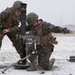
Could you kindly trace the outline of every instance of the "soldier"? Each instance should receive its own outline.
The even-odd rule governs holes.
[[[55,59],[53,58],[50,60],[49,60],[53,51],[54,45],[54,44],[58,44],[58,42],[57,42],[55,37],[52,36],[52,32],[57,33],[68,33],[73,32],[67,29],[68,28],[64,28],[57,26],[56,26],[50,23],[48,23],[42,20],[41,23],[40,23],[38,19],[38,15],[36,13],[32,12],[28,14],[26,18],[27,19],[27,23],[30,25],[33,25],[31,27],[31,31],[33,31],[34,35],[35,35],[37,44],[38,56],[38,62],[40,66],[41,67],[45,70],[50,70],[52,67],[55,61]],[[34,58],[35,58],[33,54],[30,58],[29,56],[29,59],[31,63],[30,67],[26,70],[28,71],[35,71],[36,70],[35,65],[35,63]],[[30,49],[30,51],[29,54],[31,51]]]
[[[1,46],[3,37],[6,35],[7,35],[12,42],[14,47],[15,47],[17,51],[20,56],[20,58],[22,58],[26,57],[26,53],[25,49],[22,48],[20,44],[19,35],[18,37],[20,30],[21,29],[17,26],[19,26],[20,18],[20,13],[21,15],[20,8],[20,4],[24,3],[20,1],[15,1],[12,7],[6,9],[0,13],[0,48]],[[23,62],[18,62],[18,64],[26,65],[27,61],[25,60],[21,61]]]

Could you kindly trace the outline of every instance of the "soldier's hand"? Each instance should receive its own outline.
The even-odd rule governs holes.
[[[3,32],[4,34],[9,32],[9,29],[4,29]]]
[[[71,34],[75,34],[75,31],[70,30],[69,34],[70,33]]]

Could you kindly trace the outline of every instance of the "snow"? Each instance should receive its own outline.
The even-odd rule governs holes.
[[[53,35],[56,36],[58,41],[58,43],[59,44],[55,45],[54,51],[51,57],[51,58],[55,58],[56,60],[54,65],[52,69],[53,70],[47,71],[46,70],[44,75],[75,75],[75,63],[74,62],[70,62],[66,59],[69,59],[70,56],[75,55],[75,35],[71,35],[67,34],[68,35],[64,34],[66,35],[63,34],[59,35],[61,34],[55,35],[57,34]],[[11,63],[15,62],[20,59],[18,54],[13,46],[11,42],[6,35],[3,40],[2,47],[0,51],[0,64]],[[5,75],[40,75],[40,71],[41,73],[40,69],[39,71],[35,71],[29,72],[25,70],[20,70],[16,69],[16,70],[12,67],[13,68],[9,68],[6,72]],[[1,72],[3,69],[0,69],[0,75],[3,75]]]

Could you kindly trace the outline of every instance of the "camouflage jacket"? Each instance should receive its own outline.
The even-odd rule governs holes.
[[[68,29],[57,26],[51,24],[46,22],[44,22],[39,25],[33,28],[33,30],[37,39],[37,44],[38,42],[39,41],[41,45],[45,45],[48,46],[50,44],[57,44],[59,42],[57,42],[55,37],[52,36],[52,32],[57,33],[69,33],[69,30]]]
[[[9,29],[9,33],[11,33],[19,31],[18,24],[19,26],[19,22],[15,19],[14,14],[12,10],[12,8],[8,8],[6,9],[0,13],[0,31],[2,27],[2,29]]]

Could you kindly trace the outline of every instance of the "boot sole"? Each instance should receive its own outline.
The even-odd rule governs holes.
[[[17,65],[13,67],[15,67],[15,69],[26,69],[30,67],[29,65]]]

